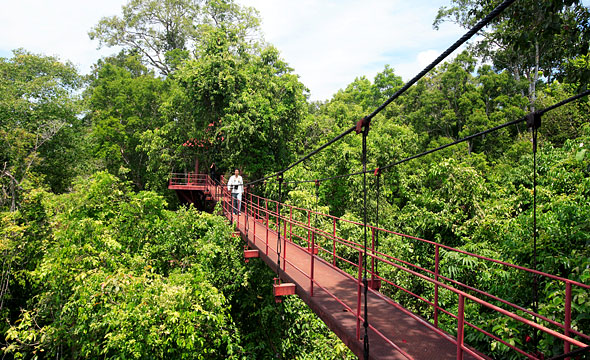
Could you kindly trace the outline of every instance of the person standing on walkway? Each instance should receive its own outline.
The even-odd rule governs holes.
[[[241,201],[243,190],[243,180],[238,169],[236,169],[234,173],[230,178],[227,184],[228,188],[228,191],[231,191],[232,199],[233,214],[237,214],[239,215],[241,207]]]

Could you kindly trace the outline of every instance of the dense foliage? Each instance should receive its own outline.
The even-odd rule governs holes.
[[[270,287],[273,274],[260,265],[248,266],[243,263],[240,238],[233,237],[231,228],[224,218],[197,211],[192,207],[169,211],[163,198],[152,192],[133,192],[128,184],[105,172],[98,172],[91,178],[78,180],[68,194],[55,195],[42,190],[28,192],[19,211],[2,214],[2,252],[12,268],[11,291],[3,297],[3,316],[16,320],[2,326],[4,341],[3,352],[18,358],[44,357],[89,358],[199,358],[262,358],[276,356],[295,359],[303,348],[315,358],[326,356],[327,350],[334,355],[348,353],[343,345],[330,346],[336,339],[300,300],[292,299],[276,306]]]
[[[270,287],[273,274],[258,260],[244,266],[240,244],[223,218],[180,206],[165,184],[171,171],[206,171],[214,161],[223,174],[239,168],[250,181],[275,172],[344,131],[389,98],[404,82],[389,65],[372,80],[360,76],[325,102],[309,103],[305,86],[273,46],[262,41],[255,9],[239,7],[233,0],[129,0],[121,15],[102,19],[89,33],[103,45],[124,47],[121,53],[99,60],[89,75],[83,78],[69,62],[19,49],[9,58],[0,58],[0,251],[2,255],[0,279],[0,347],[6,356],[21,358],[348,358],[351,352],[295,297],[276,306]],[[537,258],[533,259],[533,157],[530,132],[523,123],[393,167],[382,173],[379,197],[373,176],[369,177],[369,222],[374,222],[379,201],[379,226],[585,283],[590,282],[590,102],[584,98],[543,115],[537,155]],[[368,168],[374,169],[504,123],[559,102],[586,88],[590,66],[588,62],[589,12],[579,1],[520,2],[487,28],[485,34],[469,48],[435,69],[373,119],[368,137]],[[441,261],[442,274],[533,309],[532,279],[443,250]],[[353,176],[315,183],[287,184],[281,197],[289,203],[357,221],[362,218],[361,176]],[[360,171],[361,136],[349,135],[285,174],[286,180],[313,180]],[[466,308],[469,321],[533,352],[529,331],[471,305]],[[450,20],[469,28],[498,2],[454,1],[440,11],[435,24]],[[384,235],[379,250],[411,262],[432,267],[432,248]],[[563,308],[563,289],[548,280],[539,284],[539,312],[551,318]],[[572,325],[584,334],[590,334],[590,298],[586,292],[574,290]],[[498,359],[518,357],[502,345],[468,329],[466,342]],[[382,292],[430,321],[432,310],[394,287],[384,286]],[[430,299],[434,289],[393,269],[382,268],[383,275]],[[547,354],[559,354],[562,345],[542,337],[538,347]],[[253,190],[278,199],[276,182],[259,185]],[[340,236],[356,240],[361,236],[356,226],[338,228]],[[441,303],[456,312],[457,298],[441,290]],[[440,327],[452,333],[456,319],[441,315]]]
[[[77,156],[84,125],[77,117],[81,110],[76,93],[81,84],[81,79],[72,64],[59,62],[56,58],[31,54],[23,49],[15,50],[11,59],[0,58],[0,185],[2,192],[0,196],[0,206],[16,210],[23,187],[23,182],[28,180],[49,185],[54,191],[63,192],[72,180],[72,175],[77,169]]]
[[[588,101],[567,105],[543,117],[537,156],[537,257],[533,257],[533,159],[531,137],[525,126],[514,126],[484,137],[402,164],[382,173],[380,195],[377,199],[374,175],[369,177],[369,222],[375,223],[376,202],[379,201],[379,225],[384,228],[431,240],[477,254],[547,272],[584,283],[590,279],[590,227],[587,220],[590,209],[588,199],[590,175]],[[464,52],[421,81],[401,99],[373,121],[368,138],[368,169],[374,169],[465,136],[521,117],[526,114],[529,100],[519,91],[525,87],[506,72],[496,73],[487,65],[475,69],[475,60]],[[534,309],[532,277],[485,264],[454,253],[442,252],[441,266],[444,275],[509,300],[525,308]],[[384,74],[379,74],[373,83],[364,78],[357,79],[314,113],[305,131],[318,137],[307,136],[303,141],[311,150],[348,128],[349,124],[338,119],[357,119],[370,112]],[[360,171],[360,136],[349,136],[321,153],[306,166],[289,172],[287,180],[318,179]],[[318,191],[323,211],[362,223],[362,176],[354,176],[321,182]],[[534,351],[527,338],[532,334],[513,323],[507,324],[476,306],[467,307],[468,317],[473,324],[503,336],[523,348]],[[380,251],[431,269],[434,265],[433,248],[394,237],[380,237]],[[552,281],[539,284],[539,308],[542,315],[555,316],[563,309],[564,289]],[[434,289],[418,279],[388,267],[382,267],[381,275],[429,299],[433,299]],[[575,94],[576,86],[554,82],[543,86],[538,94],[537,107],[543,108]],[[469,329],[465,334],[469,343],[498,358],[516,357],[506,347]],[[296,185],[287,184],[288,202],[312,208],[316,205],[314,183]],[[585,290],[577,289],[572,323],[583,333],[590,331],[590,322],[587,316],[590,301]],[[432,309],[406,293],[385,285],[382,292],[428,319],[432,319]],[[560,342],[543,338],[541,347],[545,353],[560,354]],[[339,235],[357,241],[362,238],[358,230],[342,226],[338,231]],[[456,312],[456,296],[443,292],[442,303]],[[456,329],[456,319],[443,317],[441,326],[451,333]],[[348,272],[354,276],[357,270],[351,267]],[[276,197],[276,185],[270,191]]]

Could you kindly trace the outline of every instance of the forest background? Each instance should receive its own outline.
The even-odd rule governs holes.
[[[0,250],[3,256],[0,283],[0,345],[4,356],[18,358],[350,358],[352,354],[296,297],[276,306],[270,290],[272,274],[259,263],[243,264],[240,245],[231,237],[231,229],[222,218],[180,206],[166,183],[171,172],[193,171],[197,159],[204,172],[213,161],[226,173],[241,168],[247,181],[272,174],[352,126],[404,85],[389,65],[371,80],[360,76],[326,102],[310,102],[306,87],[273,46],[262,39],[257,12],[228,0],[130,0],[120,15],[103,18],[88,34],[105,46],[121,46],[121,53],[97,61],[89,76],[81,76],[71,62],[17,48],[11,58],[0,58]],[[520,1],[510,7],[468,48],[435,69],[373,119],[368,137],[368,168],[376,168],[526,115],[586,90],[589,78],[590,11],[577,1]],[[533,267],[532,192],[533,180],[531,133],[521,124],[392,168],[383,174],[380,198],[371,182],[369,208],[372,215],[379,200],[380,226],[515,264]],[[537,269],[588,284],[590,276],[590,104],[587,97],[545,114],[539,129],[537,207]],[[282,195],[285,202],[357,221],[362,218],[361,177],[347,177],[321,183],[317,193],[314,183],[290,184]],[[514,279],[481,263],[443,255],[449,275],[532,309],[531,279]],[[312,180],[360,171],[361,136],[348,136],[287,173],[288,180]],[[433,20],[435,26],[450,20],[468,29],[492,9],[496,2],[453,0]],[[472,309],[468,316],[526,349],[529,336],[513,325]],[[414,244],[384,241],[381,250],[421,264],[431,261],[429,251]],[[590,296],[584,292],[575,292],[573,327],[590,334]],[[539,312],[550,317],[561,307],[559,290],[550,282],[539,285]],[[517,357],[501,344],[466,333],[467,342],[496,358]],[[427,310],[413,303],[402,293],[392,292],[387,295],[428,319]],[[253,191],[278,199],[276,184],[272,182]],[[558,353],[561,345],[542,338],[539,346],[547,353]],[[408,288],[421,287],[407,279]]]

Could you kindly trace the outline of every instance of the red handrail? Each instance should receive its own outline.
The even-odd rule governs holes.
[[[589,285],[532,269],[468,252],[428,240],[368,225],[372,232],[379,231],[428,244],[435,246],[435,270],[432,271],[377,251],[373,247],[369,255],[373,261],[379,261],[390,265],[394,265],[389,259],[403,263],[430,274],[434,275],[434,279],[424,276],[424,280],[431,282],[435,285],[435,293],[439,292],[437,287],[442,286],[458,294],[460,290],[448,287],[436,279],[440,278],[469,290],[475,291],[479,294],[502,303],[564,329],[566,335],[573,334],[589,340],[589,336],[571,328],[571,303],[572,299],[571,290],[572,285],[586,289],[590,289]],[[538,275],[564,283],[566,288],[564,312],[564,320],[563,324],[488,293],[447,277],[439,275],[439,250],[441,248],[497,264]],[[283,207],[289,208],[290,218],[280,216],[284,221],[289,222],[291,228],[294,225],[309,233],[310,231],[327,237],[330,235],[323,230],[312,227],[308,224],[293,220],[293,210],[299,210],[305,212],[309,220],[311,213],[334,220],[334,233],[333,237],[334,243],[332,253],[334,266],[336,257],[360,269],[362,267],[353,263],[336,254],[335,243],[339,243],[359,252],[363,250],[362,245],[351,240],[340,238],[335,235],[336,229],[336,222],[340,221],[360,226],[364,224],[302,208],[282,203]],[[402,289],[406,292],[427,303],[435,308],[435,313],[439,310],[437,298],[434,303],[429,302],[406,289]],[[567,339],[561,336],[554,335],[565,342],[564,348],[567,352],[570,343],[585,346],[571,338]],[[372,270],[367,272],[401,289],[401,287],[377,275]],[[465,294],[465,297],[487,307],[494,305],[476,300]],[[253,195],[249,195],[253,198],[260,198],[275,204],[278,202]],[[529,320],[519,317],[518,321],[530,325]],[[552,330],[543,327],[538,329],[551,334]],[[499,339],[496,339],[515,350],[520,350]],[[409,273],[409,269],[399,267]],[[276,212],[271,212],[272,216],[276,216]],[[324,251],[330,253],[328,249],[320,249]],[[294,236],[303,239],[299,235]],[[507,313],[503,314],[512,317]]]
[[[590,285],[472,253],[435,242],[373,226],[368,226],[373,238],[378,232],[434,246],[434,269],[428,269],[410,262],[376,250],[374,241],[367,250],[368,263],[367,274],[401,290],[433,308],[433,319],[436,332],[445,333],[439,328],[438,317],[439,312],[457,319],[457,337],[455,341],[458,357],[464,350],[480,358],[463,344],[464,327],[467,326],[483,334],[532,359],[538,359],[538,355],[530,354],[505,340],[465,320],[466,300],[476,303],[504,316],[509,317],[529,327],[543,332],[564,342],[564,351],[569,353],[571,344],[582,347],[587,345],[574,336],[590,341],[590,336],[571,328],[572,286],[588,290]],[[359,297],[356,312],[351,309],[333,294],[316,282],[314,272],[314,260],[321,259],[328,265],[358,282],[361,289],[361,274],[367,264],[362,264],[363,245],[350,239],[345,239],[337,234],[339,224],[347,224],[363,227],[361,223],[282,203],[249,193],[247,193],[244,201],[246,209],[250,208],[254,221],[265,224],[267,234],[266,239],[257,237],[254,229],[254,242],[258,239],[266,242],[266,254],[269,255],[268,232],[278,232],[270,228],[269,219],[273,219],[276,226],[279,218],[284,222],[283,241],[298,245],[302,243],[309,249],[312,261],[309,273],[297,267],[283,254],[284,266],[287,262],[294,268],[309,279],[312,297],[314,285],[320,287],[357,317],[357,339],[360,335],[360,325],[362,317]],[[509,301],[441,274],[440,270],[440,249],[450,252],[455,252],[490,263],[536,275],[562,283],[565,291],[563,322],[543,316]],[[402,271],[414,277],[434,285],[434,297],[431,301],[378,274],[375,269],[384,266]],[[214,185],[206,174],[172,174],[170,184],[204,183],[209,187]],[[439,287],[457,294],[458,310],[457,315],[441,307],[439,303]],[[222,201],[224,214],[231,216],[231,197],[224,183],[214,189],[222,188],[217,198]],[[524,318],[516,313],[492,304],[488,301],[497,301],[513,309],[563,330],[562,334],[532,320]],[[312,213],[316,222],[332,225],[330,232],[313,226],[311,222]],[[338,267],[339,262],[352,266],[356,276]],[[330,242],[331,248],[323,248],[322,238]],[[305,222],[297,220],[298,212],[302,214]],[[288,209],[288,215],[283,215],[281,209]],[[358,263],[351,260],[351,256],[358,257]],[[318,255],[313,254],[315,246],[319,250]],[[307,234],[307,239],[301,235],[298,230]],[[387,341],[376,329],[371,328]],[[473,295],[465,291],[470,291],[478,295]],[[287,233],[287,222],[290,228]],[[386,299],[393,304],[393,300]]]

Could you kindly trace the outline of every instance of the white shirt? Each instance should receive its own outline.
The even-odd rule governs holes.
[[[243,181],[242,177],[238,175],[239,176],[232,175],[229,180],[227,184],[228,188],[228,191],[230,191],[234,193],[242,194],[243,190]],[[237,185],[237,188],[235,188],[235,185]]]

